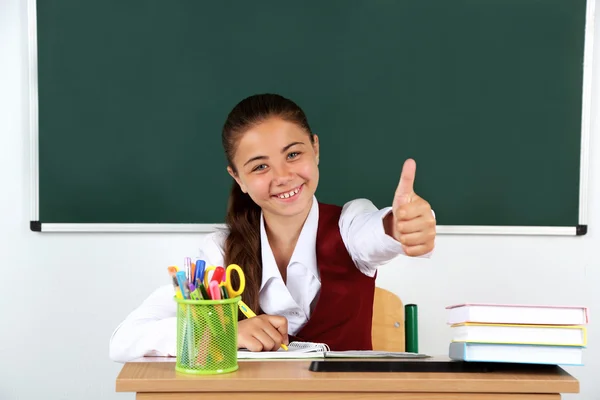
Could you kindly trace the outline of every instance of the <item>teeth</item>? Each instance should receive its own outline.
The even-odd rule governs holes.
[[[278,196],[279,198],[286,199],[295,195],[299,192],[299,188],[296,189],[291,191],[287,193],[284,193]]]

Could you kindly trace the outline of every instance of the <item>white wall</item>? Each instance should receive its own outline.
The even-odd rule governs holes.
[[[26,0],[0,0],[0,367],[0,399],[134,399],[133,394],[115,394],[115,379],[121,366],[108,360],[107,344],[113,328],[154,288],[167,282],[165,266],[180,262],[183,256],[194,254],[198,236],[179,234],[37,234],[29,231],[29,165]],[[468,301],[571,304],[582,304],[591,307],[592,316],[585,366],[567,368],[581,383],[581,395],[566,395],[566,399],[600,399],[600,383],[597,378],[600,365],[600,335],[594,314],[600,310],[600,232],[600,208],[594,206],[600,199],[600,141],[598,137],[597,99],[600,92],[600,61],[594,69],[592,132],[589,205],[589,233],[583,237],[536,237],[438,236],[436,256],[430,261],[400,260],[380,271],[379,284],[399,294],[404,301],[418,303],[420,318],[420,351],[432,354],[446,354],[449,339],[444,307],[449,304]]]

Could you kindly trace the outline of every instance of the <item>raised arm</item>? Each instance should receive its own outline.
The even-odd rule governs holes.
[[[394,195],[393,206],[378,210],[372,202],[366,199],[359,199],[348,202],[344,205],[339,224],[341,234],[349,253],[360,270],[367,275],[374,276],[378,267],[387,263],[399,255],[406,255],[416,257],[430,257],[433,252],[435,235],[435,214],[425,200],[416,195],[412,189],[416,167],[413,160],[408,160],[404,165],[399,185]]]

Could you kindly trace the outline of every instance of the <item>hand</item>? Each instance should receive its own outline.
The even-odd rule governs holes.
[[[278,350],[282,343],[286,345],[289,344],[288,331],[288,322],[286,318],[281,316],[261,314],[257,316],[240,321],[238,327],[238,348],[245,348],[251,351],[257,352],[262,351],[271,351]]]
[[[433,250],[436,233],[436,222],[429,203],[420,197],[415,193],[413,188],[416,170],[416,164],[414,160],[408,159],[404,163],[399,184],[395,193],[392,206],[392,212],[386,216],[384,223],[386,233],[401,243],[406,255],[411,256],[419,256],[427,253]]]

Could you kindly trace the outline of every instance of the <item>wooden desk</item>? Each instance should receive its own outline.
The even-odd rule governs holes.
[[[116,381],[116,392],[137,392],[137,400],[183,400],[202,399],[233,400],[294,399],[368,400],[372,399],[433,400],[449,399],[456,400],[559,400],[562,393],[578,393],[580,383],[560,367],[550,371],[516,372],[454,373],[329,373],[308,371],[310,360],[239,361],[239,370],[230,374],[199,376],[176,373],[174,362],[132,362],[125,364]]]

